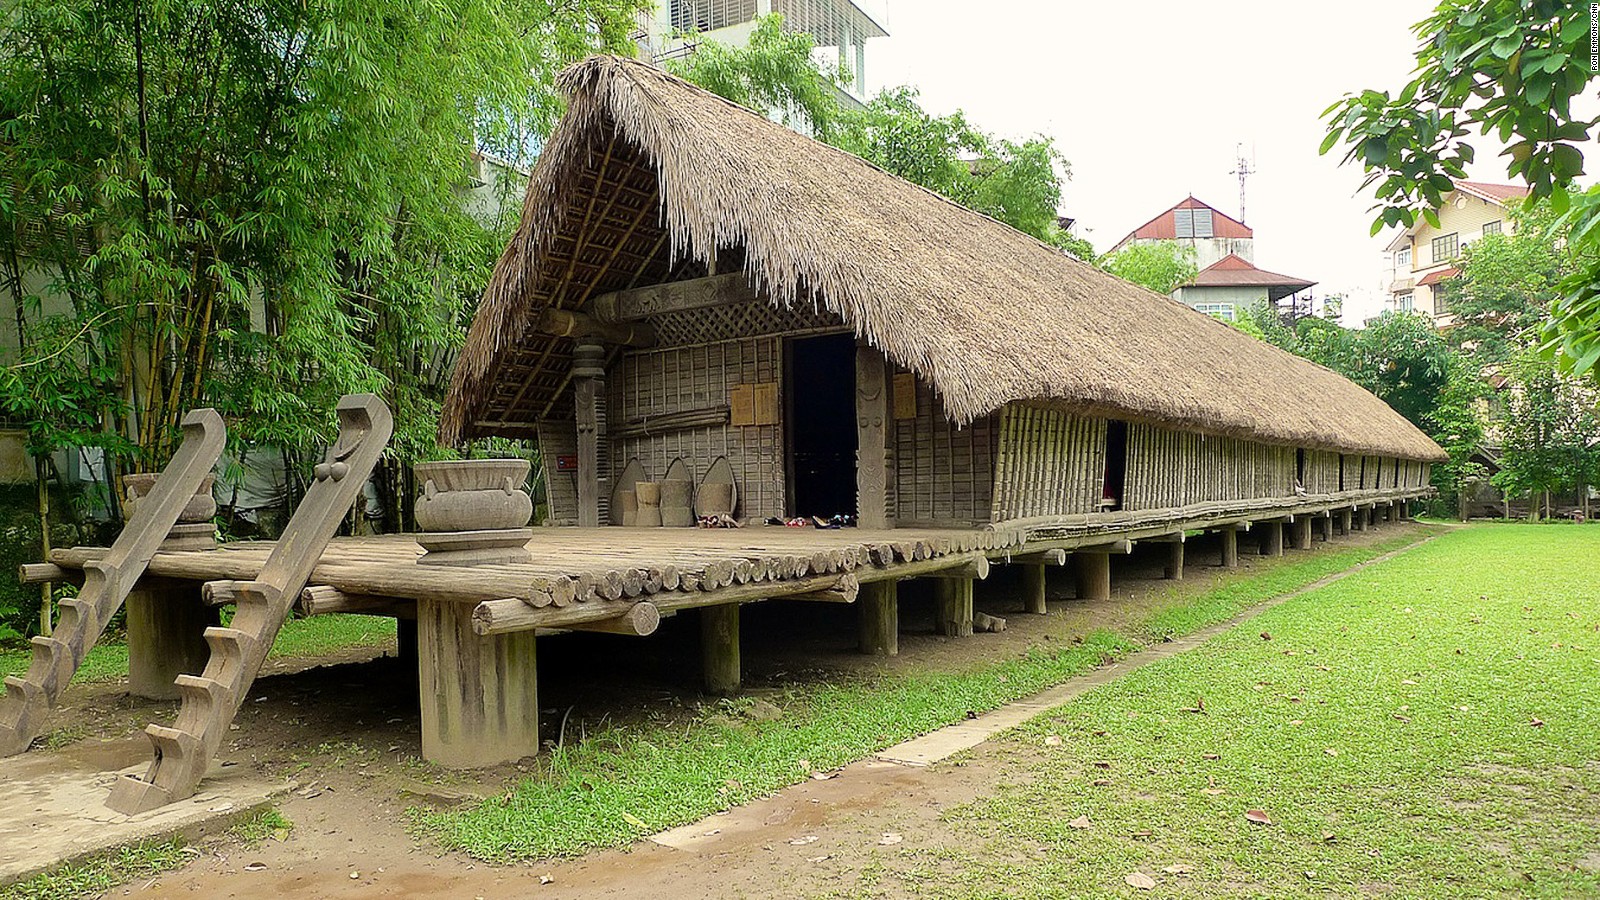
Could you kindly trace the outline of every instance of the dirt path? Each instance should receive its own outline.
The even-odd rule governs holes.
[[[139,897],[429,897],[775,897],[860,891],[878,854],[898,854],[956,839],[941,824],[942,811],[990,793],[1002,765],[983,737],[1150,663],[1180,653],[1278,603],[1358,571],[1360,565],[1252,609],[1239,618],[1137,653],[1128,659],[1068,681],[1038,697],[950,730],[916,748],[891,748],[879,757],[905,758],[920,752],[936,760],[970,746],[975,749],[953,762],[915,768],[874,758],[847,766],[830,779],[804,782],[773,796],[623,849],[592,854],[581,859],[528,866],[493,867],[423,849],[405,831],[404,808],[422,802],[446,803],[497,789],[515,772],[495,770],[453,786],[426,785],[421,765],[391,762],[353,741],[311,753],[300,780],[308,787],[288,797],[281,809],[296,827],[287,841],[267,841],[253,848],[219,844],[183,870],[120,892]],[[1021,617],[1005,653],[1049,635],[1079,633],[1174,599],[1172,585],[1150,580],[1118,595],[1116,607],[1056,610],[1047,618]],[[943,645],[922,646],[917,638],[894,666],[947,664]],[[1197,566],[1181,593],[1207,589],[1217,576]],[[1030,848],[1007,848],[1002,841],[995,850],[1025,861]],[[1398,529],[1387,529],[1378,536],[1356,536],[1351,543],[1393,539]],[[337,765],[325,758],[342,747],[346,755]],[[930,862],[929,878],[938,878],[938,863]],[[985,652],[1003,652],[995,642]]]

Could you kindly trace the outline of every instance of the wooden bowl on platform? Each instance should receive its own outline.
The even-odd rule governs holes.
[[[524,459],[485,459],[444,461],[418,464],[413,468],[417,479],[423,482],[423,495],[416,504],[415,515],[418,526],[425,532],[472,532],[522,528],[528,524],[533,512],[531,497],[522,489],[531,465]]]

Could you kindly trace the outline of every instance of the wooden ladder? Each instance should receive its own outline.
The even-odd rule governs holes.
[[[122,605],[183,511],[215,464],[225,444],[226,428],[218,412],[208,408],[190,411],[182,421],[183,442],[147,495],[139,499],[132,515],[104,558],[84,565],[84,583],[76,598],[59,601],[59,620],[50,636],[33,636],[33,656],[26,676],[4,678],[5,694],[0,699],[0,757],[24,752],[42,727],[48,710],[53,707],[110,619]]]
[[[278,633],[328,543],[352,505],[385,448],[393,429],[390,411],[377,396],[366,394],[344,396],[338,404],[340,434],[314,472],[314,481],[254,581],[212,582],[206,587],[214,594],[230,594],[236,605],[230,627],[210,627],[204,633],[211,655],[202,675],[179,675],[176,681],[183,702],[173,727],[151,724],[146,730],[154,745],[154,761],[143,778],[127,774],[117,780],[108,800],[109,808],[133,816],[194,795]]]

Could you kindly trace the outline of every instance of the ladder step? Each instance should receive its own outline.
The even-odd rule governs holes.
[[[155,746],[158,767],[167,764],[182,766],[193,759],[201,750],[202,744],[200,738],[190,733],[173,728],[152,724],[146,727],[145,732]]]
[[[7,699],[11,701],[30,705],[45,702],[43,687],[15,676],[6,676],[3,681]]]
[[[203,721],[208,720],[220,710],[233,710],[231,687],[215,679],[187,674],[181,674],[176,677],[175,682],[185,706],[184,715],[188,714],[188,706],[192,704],[195,708],[195,714]]]
[[[226,673],[229,681],[233,680],[246,662],[259,646],[259,642],[254,635],[232,628],[213,626],[205,629],[204,637],[211,649],[212,664],[221,663],[221,672]],[[206,670],[210,672],[212,666],[208,665]]]

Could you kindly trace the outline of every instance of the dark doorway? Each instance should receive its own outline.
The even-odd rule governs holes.
[[[1114,511],[1123,509],[1127,468],[1128,438],[1128,425],[1125,421],[1112,420],[1107,423],[1105,470],[1102,496],[1100,504],[1101,509]]]
[[[1306,451],[1302,448],[1297,448],[1296,453],[1296,489],[1304,490],[1306,481],[1306,464],[1307,466]]]
[[[792,340],[789,344],[789,415],[787,432],[790,452],[790,480],[789,507],[792,515],[827,518],[857,514],[856,454],[858,445],[855,410],[855,336],[850,333]]]

